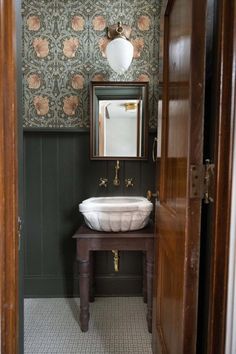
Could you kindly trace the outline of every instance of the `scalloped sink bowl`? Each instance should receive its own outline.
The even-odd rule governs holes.
[[[95,198],[90,198],[85,200],[79,205],[79,209],[82,214],[87,225],[93,230],[109,232],[114,232],[136,230],[141,229],[147,225],[149,220],[149,216],[153,208],[152,203],[143,197],[99,197]]]

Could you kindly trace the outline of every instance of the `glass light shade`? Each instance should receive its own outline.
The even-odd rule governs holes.
[[[114,38],[107,46],[106,51],[106,55],[110,66],[115,72],[119,74],[123,74],[129,67],[132,61],[133,55],[133,46],[130,41],[127,40],[123,38]]]

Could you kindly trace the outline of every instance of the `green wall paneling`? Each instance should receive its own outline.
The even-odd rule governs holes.
[[[42,130],[24,132],[24,174],[25,194],[24,198],[25,224],[25,253],[24,257],[25,271],[25,297],[35,297],[72,296],[78,294],[78,278],[77,265],[75,261],[75,242],[71,237],[83,220],[78,211],[78,204],[83,200],[91,196],[120,195],[145,195],[148,188],[154,190],[155,176],[155,166],[149,157],[149,161],[121,161],[120,177],[121,183],[120,187],[115,187],[111,184],[115,174],[115,161],[93,161],[89,159],[89,131],[53,131]],[[113,260],[111,252],[95,252],[95,291],[97,295],[134,295],[141,294],[142,282],[142,252],[120,252],[120,272],[116,274],[113,267]],[[98,187],[99,177],[109,177],[109,185],[107,189]],[[125,188],[124,179],[134,177],[134,188]],[[150,155],[154,133],[149,133],[149,154]]]

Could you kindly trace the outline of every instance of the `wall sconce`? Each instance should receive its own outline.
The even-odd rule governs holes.
[[[137,109],[138,105],[137,103],[133,102],[128,102],[124,104],[125,108],[126,111],[135,110]]]
[[[131,29],[128,25],[122,25],[119,21],[118,24],[108,27],[108,32],[107,36],[111,41],[106,48],[106,54],[110,67],[118,74],[123,74],[129,67],[132,61],[133,55],[133,50],[134,52],[133,46],[129,40]]]

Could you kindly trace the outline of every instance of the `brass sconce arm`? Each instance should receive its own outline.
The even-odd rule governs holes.
[[[116,38],[123,37],[121,38],[129,39],[131,34],[131,32],[132,30],[130,26],[121,24],[121,22],[118,22],[118,23],[111,26],[107,27],[107,37],[112,40]]]

